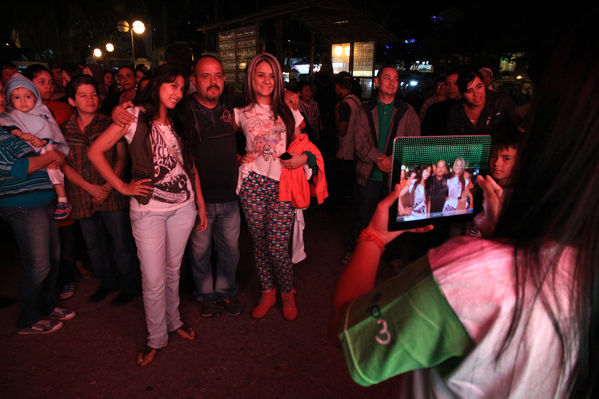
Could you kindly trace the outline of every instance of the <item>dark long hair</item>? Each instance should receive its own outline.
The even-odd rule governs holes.
[[[164,84],[172,83],[179,75],[184,78],[183,96],[187,91],[189,83],[181,69],[177,66],[169,64],[164,64],[156,69],[152,76],[150,82],[140,94],[139,96],[134,99],[134,103],[144,107],[145,113],[139,122],[148,124],[150,130],[152,121],[158,117],[160,106],[160,87]],[[183,100],[182,98],[174,109],[167,109],[167,116],[172,124],[173,132],[181,140],[181,148],[184,159],[185,169],[189,174],[192,166],[191,146],[192,142],[185,125],[185,119],[182,112],[178,112],[180,107],[182,107]]]
[[[246,91],[247,101],[250,107],[254,106],[257,102],[253,85],[253,78],[256,68],[260,63],[265,62],[272,68],[274,75],[274,85],[272,97],[271,109],[274,117],[280,117],[285,124],[287,133],[286,142],[287,148],[292,141],[295,128],[295,120],[292,113],[283,101],[284,86],[281,67],[277,59],[271,53],[262,53],[255,56],[248,68],[247,79],[247,86]]]
[[[598,397],[599,391],[599,198],[599,51],[599,36],[593,23],[593,17],[576,27],[560,45],[548,64],[548,68],[536,90],[532,108],[529,132],[519,152],[519,158],[513,170],[513,192],[507,195],[495,232],[496,237],[512,243],[515,251],[516,306],[510,327],[499,356],[512,341],[519,323],[527,323],[523,304],[530,299],[540,301],[553,321],[554,328],[561,342],[563,371],[566,364],[573,364],[568,386],[570,398]],[[542,286],[552,281],[559,260],[568,248],[575,248],[575,260],[572,266],[572,281],[568,292],[551,292]],[[564,310],[571,316],[569,324],[559,323],[559,310],[550,303],[571,305]],[[555,244],[550,256],[542,248],[549,243]],[[523,288],[527,285],[535,287],[533,294]]]

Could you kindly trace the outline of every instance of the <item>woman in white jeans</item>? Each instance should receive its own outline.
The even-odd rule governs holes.
[[[164,65],[157,69],[150,83],[142,94],[140,102],[144,107],[135,106],[129,110],[136,118],[136,122],[124,127],[113,123],[91,146],[88,155],[92,163],[108,182],[120,192],[133,197],[130,203],[130,216],[142,275],[143,297],[148,333],[146,349],[138,355],[137,362],[140,366],[145,366],[153,360],[158,350],[168,345],[168,332],[175,332],[184,339],[193,340],[196,332],[181,321],[179,313],[179,282],[181,261],[189,235],[199,217],[197,228],[200,232],[206,228],[206,211],[197,173],[187,149],[184,145],[185,138],[177,132],[185,132],[174,110],[186,91],[187,84],[180,70],[173,65]],[[128,183],[123,182],[114,172],[102,154],[124,136],[128,143],[132,164],[132,180]]]

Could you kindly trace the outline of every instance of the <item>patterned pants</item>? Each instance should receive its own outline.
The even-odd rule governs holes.
[[[293,271],[288,247],[294,219],[294,210],[290,202],[279,202],[279,182],[264,176],[252,172],[243,182],[239,195],[249,230],[253,240],[255,262],[262,291],[274,289],[274,276],[276,276],[280,291],[284,293],[291,293],[293,289]]]

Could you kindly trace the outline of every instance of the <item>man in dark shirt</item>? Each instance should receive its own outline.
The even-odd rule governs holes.
[[[447,180],[449,176],[449,172],[447,168],[445,160],[439,160],[433,166],[433,175],[427,180],[426,185],[427,199],[429,202],[429,210],[431,214],[437,213],[437,216],[441,216],[444,205],[448,195]],[[421,246],[414,251],[417,255],[423,254],[429,249],[440,245],[450,237],[450,225],[444,224],[435,226],[434,230],[422,236],[423,238],[419,243]]]
[[[448,193],[447,180],[447,173],[446,162],[443,160],[439,160],[435,165],[433,177],[427,180],[427,188],[430,198],[430,205],[429,209],[431,213],[442,212]]]
[[[202,305],[201,316],[206,317],[219,317],[222,307],[228,313],[235,316],[241,313],[243,306],[235,297],[237,293],[236,273],[239,256],[238,240],[240,231],[240,213],[236,194],[237,176],[237,136],[233,124],[233,112],[234,104],[223,95],[225,78],[221,62],[215,56],[201,56],[196,63],[191,80],[196,86],[196,92],[186,98],[185,108],[186,116],[193,139],[193,153],[206,205],[208,220],[208,227],[204,232],[192,231],[190,242],[191,268],[195,285],[196,296]],[[212,265],[211,259],[212,239],[216,250],[216,264]]]
[[[357,115],[360,113],[361,101],[352,91],[353,79],[347,72],[340,72],[335,80],[335,91],[340,100],[335,107],[335,123],[338,140],[335,163],[335,169],[334,178],[330,179],[332,186],[333,196],[339,204],[351,197],[351,193],[355,178],[355,162],[354,158],[355,148],[355,124],[357,119]]]
[[[446,95],[447,99],[446,100],[435,103],[429,107],[424,116],[421,125],[421,134],[429,136],[444,135],[448,134],[448,121],[450,109],[456,104],[459,103],[461,96],[457,86],[458,73],[449,73],[445,79]]]
[[[510,125],[515,127],[515,103],[507,93],[488,90],[484,87],[483,79],[478,71],[464,71],[458,77],[457,84],[462,100],[451,107],[448,114],[447,125],[447,133],[459,135],[493,134],[504,125]]]

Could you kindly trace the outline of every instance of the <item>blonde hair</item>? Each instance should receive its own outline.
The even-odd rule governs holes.
[[[281,66],[277,59],[272,54],[264,52],[255,56],[248,67],[246,93],[247,101],[250,107],[253,107],[257,102],[255,91],[253,83],[253,79],[257,66],[265,61],[272,69],[274,76],[274,86],[272,96],[271,109],[273,114],[273,118],[280,117],[285,124],[287,129],[287,147],[291,141],[295,128],[295,121],[293,115],[289,109],[285,104],[283,100],[284,85]]]

